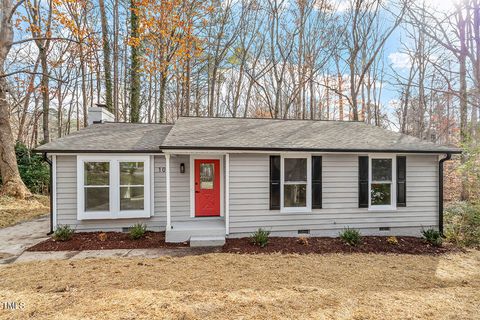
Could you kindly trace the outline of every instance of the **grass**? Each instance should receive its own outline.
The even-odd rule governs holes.
[[[172,258],[164,257],[157,259],[92,259],[72,261],[54,261],[0,266],[0,301],[14,301],[26,303],[23,311],[0,310],[0,318],[23,319],[29,317],[40,319],[144,319],[157,318],[180,319],[277,319],[281,318],[310,319],[468,319],[479,317],[480,308],[480,251],[471,250],[466,253],[432,256],[358,254],[340,255],[259,255],[213,254]]]
[[[34,219],[38,217],[49,213],[49,196],[34,195],[28,199],[20,200],[6,196],[0,196],[0,228],[4,228],[10,226],[26,221]]]

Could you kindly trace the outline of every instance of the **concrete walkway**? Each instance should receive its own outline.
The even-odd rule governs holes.
[[[0,265],[4,264],[30,262],[52,260],[73,260],[95,258],[135,257],[154,258],[165,256],[178,256],[195,255],[214,252],[218,252],[219,248],[192,248],[188,247],[172,248],[138,249],[91,250],[79,251],[62,251],[34,252],[24,251],[28,248],[48,238],[46,234],[49,230],[49,217],[47,216],[38,219],[22,223],[6,228],[0,229]]]
[[[0,264],[9,263],[13,261],[24,252],[24,250],[48,238],[46,234],[49,230],[49,216],[45,216],[31,221],[21,223],[13,226],[0,229]]]

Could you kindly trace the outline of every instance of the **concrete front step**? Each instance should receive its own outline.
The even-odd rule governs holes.
[[[225,236],[192,236],[190,239],[190,247],[212,247],[223,246],[225,243]]]
[[[207,229],[185,230],[170,230],[166,231],[166,242],[175,243],[179,243],[189,241],[193,237],[202,237],[206,236],[213,237],[225,237],[225,229]]]
[[[177,222],[173,221],[171,229],[166,230],[166,242],[179,243],[189,241],[193,237],[221,237],[225,238],[226,231],[225,230],[225,221],[222,219],[196,219],[191,221]]]

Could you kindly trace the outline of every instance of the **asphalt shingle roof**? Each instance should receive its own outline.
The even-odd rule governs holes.
[[[421,140],[414,137],[398,133],[361,122],[294,120],[253,119],[237,118],[203,118],[186,117],[178,119],[162,144],[162,148],[207,149],[212,148],[217,149],[264,150],[273,150],[364,151],[391,151],[420,152],[459,152],[459,149]]]
[[[122,152],[129,151],[135,152],[150,151],[160,151],[159,146],[165,138],[172,127],[171,125],[133,123],[104,123],[92,125],[46,144],[35,149],[41,152],[49,151],[47,152],[61,151],[59,152],[78,151],[88,152],[99,151],[111,152],[118,151]]]
[[[358,122],[295,120],[251,119],[239,118],[208,118],[182,117],[173,125],[120,123],[110,123],[96,124],[41,146],[35,149],[40,152],[148,152],[154,151],[159,152],[163,149],[221,149],[258,150],[325,151],[352,152],[358,151],[367,152],[396,152],[441,153],[448,152],[459,153],[460,149],[421,140],[417,138]]]

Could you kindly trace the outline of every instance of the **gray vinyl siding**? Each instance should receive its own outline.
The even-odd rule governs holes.
[[[253,154],[245,154],[239,155],[231,154],[230,159],[230,236],[246,235],[261,227],[271,230],[273,234],[284,235],[296,234],[298,230],[307,229],[313,234],[329,236],[337,235],[339,231],[346,227],[357,228],[368,234],[382,234],[378,227],[391,227],[391,234],[419,234],[422,227],[438,225],[437,221],[438,177],[437,156],[407,155],[407,207],[399,208],[395,211],[370,211],[366,208],[358,208],[358,155],[348,154],[323,155],[323,208],[314,210],[310,213],[282,213],[278,210],[269,210],[269,155]]]
[[[365,234],[386,234],[379,231],[379,227],[391,227],[391,234],[419,234],[422,227],[438,226],[438,158],[434,155],[407,155],[407,207],[399,208],[395,211],[369,211],[365,208],[358,208],[358,154],[337,154],[323,155],[323,208],[314,210],[310,213],[283,213],[269,210],[269,154],[230,154],[230,237],[247,235],[261,227],[265,228],[278,235],[296,235],[298,230],[307,229],[314,235],[336,236],[339,231],[347,226],[360,229]],[[116,231],[139,222],[146,223],[149,229],[158,231],[164,230],[166,223],[166,205],[165,172],[161,169],[165,167],[164,155],[154,156],[153,187],[153,217],[144,219],[77,220],[77,177],[76,156],[66,155],[58,155],[57,159],[56,186],[57,224],[61,225],[68,224],[80,231],[93,231],[97,230]],[[172,155],[170,159],[171,169],[171,218],[173,227],[176,222],[199,221],[190,217],[190,163],[188,155]],[[180,163],[185,163],[185,173],[180,173]]]

